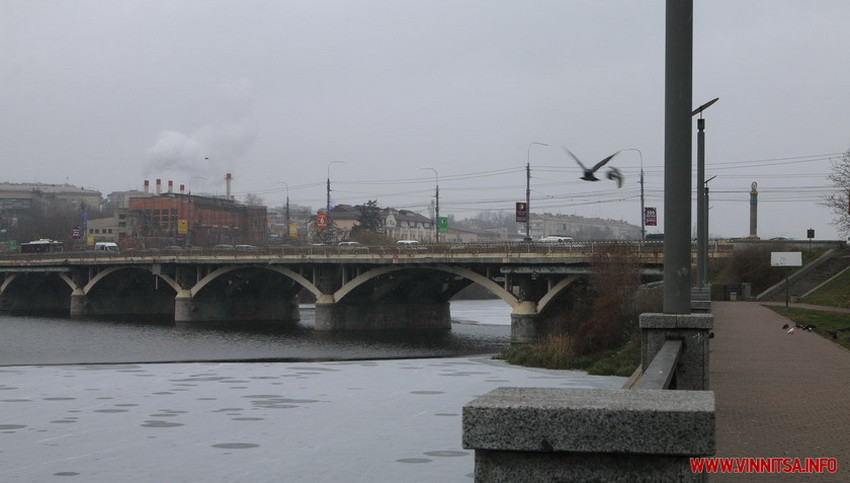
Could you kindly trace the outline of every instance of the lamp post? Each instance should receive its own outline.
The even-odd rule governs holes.
[[[527,178],[526,201],[526,235],[524,240],[527,242],[531,242],[530,231],[530,220],[531,216],[530,195],[530,181],[531,177],[530,166],[530,152],[532,147],[536,145],[547,147],[550,145],[544,143],[535,141],[530,143],[527,150],[527,163],[526,170]]]
[[[706,184],[705,177],[705,135],[704,131],[705,123],[702,112],[719,100],[719,98],[715,98],[692,111],[692,116],[699,114],[697,122],[698,133],[697,138],[697,179],[696,183],[697,189],[697,253],[698,288],[706,286],[707,240],[707,224],[705,218],[707,216],[706,199],[704,188]]]
[[[328,227],[326,233],[330,233],[332,229],[332,222],[330,202],[330,195],[331,191],[330,182],[330,169],[331,165],[338,163],[343,164],[347,163],[344,161],[335,160],[330,162],[327,167],[327,203],[326,207],[327,223]],[[330,235],[326,235],[326,239],[330,242]]]
[[[638,152],[640,159],[640,191],[641,203],[640,208],[641,230],[641,241],[645,240],[646,236],[645,223],[645,205],[644,182],[644,172],[642,152],[636,148],[627,148],[622,151],[634,151]]]
[[[430,170],[434,172],[435,176],[435,186],[436,184],[435,195],[436,202],[435,211],[435,241],[438,245],[440,243],[439,218],[440,220],[439,203],[439,179],[437,170],[435,168],[428,167],[420,169],[424,170]]]
[[[698,282],[700,287],[704,287],[708,286],[707,276],[708,270],[708,247],[707,238],[709,223],[709,190],[708,183],[717,177],[716,175],[704,181],[704,188],[703,192],[704,202],[704,211],[702,219],[703,225],[702,233],[704,233],[706,237],[705,250],[703,254],[705,263],[698,266]]]
[[[290,224],[290,209],[289,192],[289,188],[288,184],[284,181],[277,181],[277,183],[285,185],[286,191],[285,217],[285,220],[287,237],[289,236]]]

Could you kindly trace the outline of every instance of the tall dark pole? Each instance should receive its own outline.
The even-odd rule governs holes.
[[[339,163],[344,164],[345,161],[334,160],[330,162],[327,167],[327,187],[326,191],[327,197],[326,210],[327,224],[326,233],[325,237],[327,241],[331,241],[332,232],[332,227],[333,229],[330,201],[331,203],[330,196],[331,191],[330,178],[330,168],[332,164]]]
[[[527,242],[531,242],[530,229],[531,210],[530,201],[530,181],[531,177],[530,164],[530,153],[532,146],[536,145],[543,146],[548,146],[548,144],[534,141],[530,143],[527,150],[527,161],[526,172],[527,178],[526,201],[526,235],[524,240]]]
[[[434,168],[420,168],[426,170],[430,170],[434,172],[435,176],[435,182],[436,186],[435,195],[436,202],[435,211],[435,217],[434,221],[435,227],[435,241],[438,245],[440,243],[440,239],[439,222],[440,218],[439,203],[439,178],[437,170]]]
[[[641,240],[645,240],[646,235],[645,224],[645,206],[644,183],[644,171],[642,153],[639,149],[635,148],[627,148],[623,151],[634,151],[638,152],[640,159],[640,208],[641,230]]]
[[[665,314],[689,314],[691,310],[690,228],[691,224],[691,147],[693,0],[666,0],[665,80],[665,138],[664,225],[664,293],[663,308]]]
[[[697,139],[697,177],[696,186],[697,208],[697,284],[699,288],[705,287],[707,283],[706,279],[707,247],[707,236],[705,219],[706,215],[706,202],[704,193],[705,177],[705,121],[703,118],[703,111],[720,99],[715,98],[692,111],[692,115],[700,114],[697,123],[698,132]]]

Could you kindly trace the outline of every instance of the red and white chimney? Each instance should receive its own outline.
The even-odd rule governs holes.
[[[149,180],[144,180],[143,190],[144,194],[149,194],[150,187],[149,184]]]
[[[180,184],[179,187],[179,192],[182,194],[186,193],[185,192],[185,186],[184,184]]]
[[[161,179],[156,179],[156,194],[160,196],[162,188],[161,183]]]
[[[173,193],[173,180],[168,180],[168,193]]]
[[[227,173],[225,178],[226,184],[226,198],[228,199],[232,199],[231,192],[231,187],[232,177],[231,173]]]

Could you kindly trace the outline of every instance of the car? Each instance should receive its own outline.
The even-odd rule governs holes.
[[[351,247],[360,246],[362,245],[358,242],[354,241],[343,241],[338,243],[339,248],[340,247]]]
[[[417,240],[400,240],[396,241],[397,245],[418,245],[421,243]]]
[[[540,238],[537,242],[546,243],[557,243],[570,242],[574,240],[572,237],[562,236],[545,236],[547,237]]]
[[[230,244],[218,244],[213,247],[214,248],[221,249],[225,249],[234,248],[234,246]]]

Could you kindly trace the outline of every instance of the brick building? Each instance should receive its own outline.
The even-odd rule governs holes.
[[[129,198],[129,215],[133,228],[133,236],[149,246],[183,245],[212,246],[218,244],[240,244],[265,245],[267,236],[267,214],[265,206],[248,206],[237,203],[231,199],[168,192],[158,195]]]

